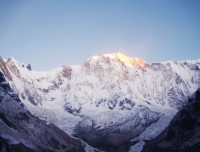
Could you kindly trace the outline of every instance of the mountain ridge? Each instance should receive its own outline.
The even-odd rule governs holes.
[[[196,64],[194,63],[198,63],[200,62],[200,58],[194,59],[174,60],[176,59],[171,60],[167,60],[163,61],[153,62],[149,63],[144,60],[145,59],[135,57],[131,57],[127,56],[120,52],[116,53],[114,53],[98,55],[93,55],[93,56],[86,59],[83,63],[79,64],[65,64],[61,66],[55,67],[57,68],[52,68],[49,70],[34,70],[32,71],[42,72],[46,72],[51,71],[55,69],[61,68],[63,66],[78,66],[85,63],[86,62],[92,60],[98,60],[100,58],[107,58],[112,59],[116,61],[120,61],[119,62],[122,60],[131,59],[136,59],[140,60],[145,63],[143,64],[151,65],[156,63],[160,63],[162,64],[170,62],[185,62],[192,63]],[[23,65],[21,66],[26,66],[30,65],[30,66],[32,65],[28,63],[26,64],[25,64],[21,62],[12,56],[7,58],[2,58],[2,56],[0,56],[0,60],[1,58],[5,63],[8,60],[10,60],[14,62]],[[121,55],[121,58],[126,58],[124,59],[116,59],[118,58],[120,58]],[[115,57],[116,55],[116,58]]]
[[[32,152],[33,151],[37,152],[44,151],[49,152],[64,151],[79,152],[84,151],[83,145],[82,145],[81,141],[72,138],[66,134],[61,130],[52,124],[48,126],[45,122],[40,120],[31,114],[18,97],[16,93],[13,92],[9,85],[6,81],[2,73],[0,71],[0,151],[6,151],[4,152],[15,151],[19,151],[24,152],[28,151]]]
[[[32,113],[40,118],[45,120],[58,126],[67,133],[71,135],[75,134],[78,128],[81,133],[79,137],[93,145],[97,145],[103,141],[107,141],[102,137],[98,136],[100,133],[105,134],[105,138],[112,139],[113,136],[124,137],[125,138],[117,138],[119,145],[137,137],[147,128],[154,124],[160,125],[159,129],[156,134],[162,130],[162,119],[166,117],[166,127],[175,114],[186,102],[190,96],[194,93],[196,89],[200,87],[200,60],[176,61],[171,61],[148,64],[146,62],[144,67],[136,67],[127,65],[123,62],[116,61],[107,57],[101,56],[95,60],[90,58],[80,65],[72,66],[65,65],[61,67],[45,72],[29,71],[25,65],[6,60],[0,60],[0,68],[5,74],[7,70],[8,76],[5,76],[13,89],[19,96],[22,101]],[[138,133],[132,132],[129,138],[126,133],[137,127]],[[116,148],[116,144],[111,142],[110,145]],[[124,125],[119,122],[126,122]],[[142,126],[137,126],[139,122]],[[9,76],[13,79],[8,80]]]

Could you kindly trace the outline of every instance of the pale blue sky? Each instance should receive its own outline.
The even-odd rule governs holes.
[[[13,57],[22,62],[32,64],[33,69],[38,70],[48,70],[66,64],[81,64],[88,58],[95,54],[100,55],[106,53],[113,53],[119,51],[131,57],[139,57],[144,59],[148,62],[154,62],[175,59],[173,60],[195,59],[200,58],[200,0],[0,0],[0,55],[4,58]]]

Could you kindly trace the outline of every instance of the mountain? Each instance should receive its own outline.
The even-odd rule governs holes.
[[[181,109],[176,115],[173,119],[168,127],[157,137],[146,144],[143,150],[143,152],[169,152],[167,151],[174,152],[190,152],[188,151],[195,152],[199,152],[200,150],[200,89],[198,89],[194,95],[194,97],[189,100],[188,104]]]
[[[46,152],[56,152],[60,151],[64,152],[78,152],[85,151],[80,141],[72,138],[65,133],[54,125],[48,125],[43,121],[40,120],[36,117],[31,114],[20,100],[15,92],[13,92],[9,85],[6,81],[2,73],[0,71],[0,151],[5,152],[41,152],[39,151]]]
[[[114,54],[105,54],[101,56],[93,56],[80,65],[67,65],[45,72],[32,71],[30,65],[26,65],[17,61],[13,58],[5,59],[0,58],[0,68],[12,88],[19,96],[21,100],[27,107],[33,115],[37,116],[41,119],[54,124],[69,134],[82,139],[92,145],[106,151],[126,151],[130,148],[129,141],[132,139],[139,139],[141,142],[147,139],[152,139],[163,131],[169,124],[176,112],[184,106],[190,96],[194,93],[196,89],[200,87],[200,60],[174,61],[169,61],[149,64],[143,60],[138,58],[131,58],[119,53]]]

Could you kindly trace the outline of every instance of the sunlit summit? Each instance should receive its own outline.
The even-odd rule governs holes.
[[[137,58],[132,58],[125,55],[119,52],[118,53],[108,54],[103,54],[102,57],[107,58],[109,58],[114,61],[118,61],[123,63],[127,66],[135,67],[139,68],[143,68],[144,67],[146,63],[143,59]],[[102,56],[98,56],[96,55],[92,57],[94,60],[98,59]]]

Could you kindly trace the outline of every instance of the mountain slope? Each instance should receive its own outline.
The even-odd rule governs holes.
[[[173,119],[170,124],[168,128],[164,129],[166,130],[156,138],[151,141],[144,147],[143,152],[163,152],[167,151],[174,152],[186,152],[190,151],[195,152],[199,152],[200,150],[200,89],[198,89],[195,94],[194,98],[189,100],[189,103],[180,110]]]
[[[175,61],[171,61],[160,63],[154,63],[150,65],[142,63],[143,67],[135,67],[125,63],[117,58],[116,59],[107,55],[96,57],[96,56],[89,59],[81,65],[75,66],[66,66],[45,72],[30,71],[26,66],[12,58],[5,60],[1,59],[1,68],[7,79],[9,80],[14,79],[10,82],[23,100],[30,102],[35,105],[43,104],[43,105],[52,101],[64,100],[65,108],[69,111],[67,107],[71,106],[72,111],[71,112],[75,114],[84,106],[94,104],[95,107],[101,107],[111,109],[117,109],[122,110],[125,108],[132,109],[133,104],[126,102],[119,102],[126,98],[136,101],[150,101],[150,103],[154,105],[169,106],[174,108],[181,107],[187,99],[187,96],[195,91],[199,85],[200,77],[199,61],[185,61],[179,62]],[[174,103],[173,104],[174,99],[179,99]],[[111,100],[116,98],[116,102]],[[28,90],[32,87],[32,91]]]
[[[44,152],[46,151],[50,152],[63,151],[79,152],[84,151],[84,149],[81,144],[81,142],[77,140],[72,138],[55,126],[53,125],[48,125],[43,121],[40,120],[31,114],[21,102],[17,95],[12,90],[9,85],[4,78],[3,74],[0,71],[0,151],[12,151],[31,152],[40,151]]]
[[[171,61],[149,64],[141,59],[135,58],[130,58],[118,53],[119,54],[107,54],[100,56],[93,56],[80,65],[72,66],[63,66],[50,71],[43,72],[31,71],[30,65],[28,66],[17,61],[13,58],[5,59],[0,59],[0,68],[14,91],[17,93],[22,101],[33,114],[45,120],[58,126],[67,133],[73,135],[80,137],[91,144],[104,149],[105,141],[110,141],[116,136],[120,138],[115,142],[109,142],[111,149],[121,149],[115,145],[121,146],[125,143],[137,137],[154,124],[159,128],[153,135],[149,132],[144,135],[154,137],[162,131],[168,124],[175,114],[185,103],[190,95],[194,93],[196,89],[200,87],[200,60],[176,61]],[[162,120],[168,118],[164,126]],[[133,130],[139,130],[136,132],[130,132]]]

